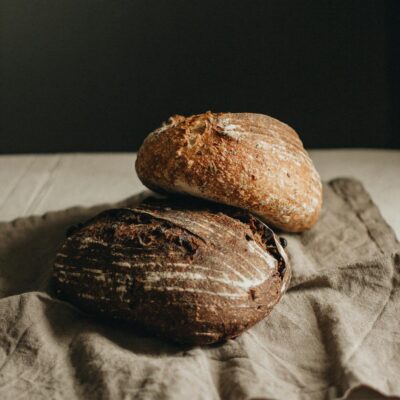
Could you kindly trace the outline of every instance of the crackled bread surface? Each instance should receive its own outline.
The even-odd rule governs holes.
[[[297,232],[311,228],[318,219],[322,202],[322,187],[319,175],[315,169],[296,132],[287,125],[266,115],[247,113],[207,113],[188,117],[174,116],[147,137],[139,151],[136,163],[136,171],[142,182],[151,189],[161,192],[174,192],[183,193],[246,209],[256,214],[268,223],[283,230]]]
[[[54,281],[57,295],[75,304],[88,312],[133,323],[151,333],[184,343],[205,344],[221,341],[235,337],[265,317],[282,296],[290,278],[290,267],[284,250],[279,240],[269,228],[258,219],[245,212],[217,206],[210,203],[206,206],[201,202],[184,207],[177,201],[154,201],[132,209],[117,209],[105,211],[69,233],[57,256],[54,268]]]

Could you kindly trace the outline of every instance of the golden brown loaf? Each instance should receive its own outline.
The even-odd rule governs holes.
[[[140,149],[136,163],[136,169],[139,177],[144,184],[154,191],[183,193],[246,209],[256,214],[272,225],[287,231],[297,232],[309,229],[318,219],[322,201],[322,187],[320,179],[296,132],[287,125],[266,115],[247,113],[207,113],[189,117],[175,116],[147,137]]]
[[[156,335],[167,337],[177,342],[207,344],[235,337],[265,317],[279,300],[290,280],[290,267],[285,253],[278,239],[268,227],[250,214],[212,205],[193,205],[189,208],[178,203],[156,203],[129,209],[117,209],[105,211],[70,234],[58,253],[54,269],[54,280],[58,296],[75,304],[89,312],[133,323]]]

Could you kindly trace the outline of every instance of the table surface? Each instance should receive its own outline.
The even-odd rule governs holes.
[[[89,206],[106,202],[115,202],[144,190],[134,170],[135,153],[87,153],[85,154],[22,155],[0,155],[0,222],[34,214],[42,214],[49,211],[60,210],[73,206]],[[398,238],[400,238],[400,150],[355,150],[311,150],[310,154],[323,180],[327,180],[337,177],[353,177],[361,180],[380,209],[383,216],[394,229]]]

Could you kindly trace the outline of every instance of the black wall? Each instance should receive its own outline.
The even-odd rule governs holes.
[[[399,1],[250,0],[246,1],[146,0],[0,0],[0,152],[107,151],[132,151],[138,148],[144,137],[171,114],[191,114],[206,111],[248,111],[265,113],[287,122],[297,130],[308,147],[400,147],[398,46],[399,18]]]

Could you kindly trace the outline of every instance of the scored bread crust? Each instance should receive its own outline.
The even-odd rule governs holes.
[[[71,232],[57,254],[54,269],[54,281],[57,295],[88,312],[132,323],[155,335],[166,337],[177,342],[195,344],[209,344],[235,337],[265,317],[279,300],[288,285],[291,271],[287,256],[278,239],[266,225],[248,213],[232,211],[232,216],[213,205],[208,209],[203,206],[188,208],[177,203],[163,202],[139,206],[133,209],[115,209],[106,211]]]
[[[289,126],[269,116],[250,113],[216,113],[208,112],[188,117],[178,116],[171,117],[167,123],[149,134],[140,148],[136,162],[136,171],[142,183],[154,191],[182,193],[249,210],[271,225],[287,231],[300,232],[311,228],[318,220],[322,203],[322,186],[320,178],[297,133]]]

